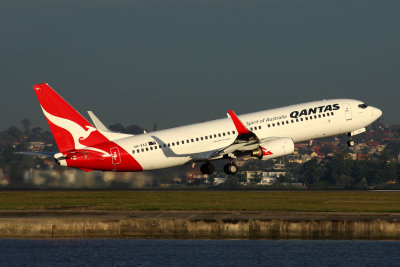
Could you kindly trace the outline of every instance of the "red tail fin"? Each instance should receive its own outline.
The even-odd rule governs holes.
[[[45,83],[32,86],[37,96],[43,111],[54,137],[60,152],[64,152],[70,150],[103,142],[108,141],[105,137],[98,132],[91,124],[70,105],[47,84]]]

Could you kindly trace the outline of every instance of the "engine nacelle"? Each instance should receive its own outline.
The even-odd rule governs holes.
[[[251,156],[259,159],[266,160],[286,155],[291,154],[294,152],[294,143],[292,139],[287,137],[280,137],[282,138],[277,138],[261,143],[259,147],[251,151]]]

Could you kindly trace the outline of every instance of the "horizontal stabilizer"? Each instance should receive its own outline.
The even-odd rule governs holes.
[[[98,118],[92,111],[88,111],[88,113],[94,125],[98,130],[105,131],[110,131]]]

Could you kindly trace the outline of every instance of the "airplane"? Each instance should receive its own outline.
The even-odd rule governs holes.
[[[348,146],[355,146],[353,136],[365,132],[365,127],[372,123],[382,115],[382,111],[377,108],[367,105],[361,101],[349,99],[337,99],[316,101],[256,112],[238,116],[230,109],[225,118],[136,135],[114,132],[109,130],[96,116],[92,111],[88,112],[94,124],[91,124],[46,83],[33,85],[33,87],[60,152],[51,154],[59,165],[77,168],[87,172],[93,170],[123,172],[138,172],[166,168],[190,163],[194,164],[201,163],[200,170],[202,174],[212,174],[215,168],[211,161],[220,160],[225,160],[224,172],[233,175],[239,170],[234,160],[240,157],[248,156],[262,160],[267,160],[294,153],[295,143],[320,138],[342,134],[348,134]]]

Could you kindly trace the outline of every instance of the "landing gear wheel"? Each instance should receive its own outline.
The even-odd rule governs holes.
[[[347,145],[350,147],[354,147],[355,145],[355,141],[353,140],[348,140]]]
[[[208,163],[205,163],[200,166],[200,170],[202,174],[210,174],[214,172],[214,166],[211,164],[207,162]]]
[[[355,146],[355,142],[352,138],[352,137],[351,133],[346,134],[348,135],[348,140],[347,145],[350,147],[354,147]]]
[[[230,164],[226,164],[224,167],[224,172],[227,174],[233,175],[237,173],[238,169],[238,167],[234,164],[228,163]]]

